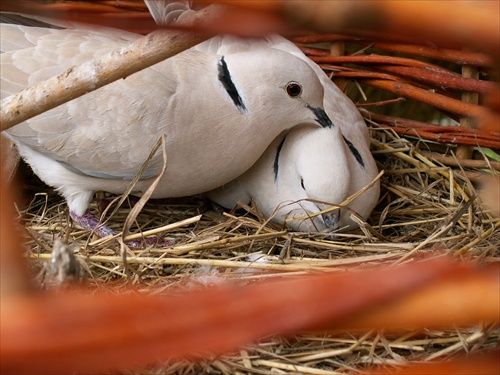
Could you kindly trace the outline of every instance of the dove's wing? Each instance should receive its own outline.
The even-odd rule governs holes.
[[[138,73],[48,111],[9,130],[9,134],[25,145],[45,155],[66,165],[82,174],[104,178],[131,178],[146,159],[151,147],[162,134],[162,126],[157,123],[166,121],[164,110],[177,87],[175,74],[165,74],[172,63],[164,62],[161,70],[157,66],[148,69],[148,74]],[[2,69],[1,82],[2,98],[63,72],[70,67],[102,55],[115,48],[133,41],[138,35],[118,31],[101,32],[86,30],[33,28],[14,25],[1,25],[2,47],[1,63]],[[159,155],[142,177],[150,177],[157,174],[160,169],[161,161]],[[147,101],[149,109],[144,110]]]
[[[195,11],[190,7],[192,6],[191,1],[173,0],[145,0],[145,4],[146,4],[153,18],[157,25],[169,25],[181,20],[187,15]]]

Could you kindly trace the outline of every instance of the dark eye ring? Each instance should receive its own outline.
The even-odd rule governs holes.
[[[301,85],[296,82],[289,82],[286,87],[287,94],[291,97],[296,97],[300,96],[302,92],[302,88]]]

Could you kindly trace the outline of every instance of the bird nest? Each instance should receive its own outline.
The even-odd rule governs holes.
[[[242,204],[230,212],[221,213],[210,206],[203,197],[150,201],[137,217],[131,232],[149,236],[160,235],[176,241],[174,246],[162,248],[129,249],[122,255],[115,239],[100,239],[77,227],[70,220],[66,205],[59,196],[38,186],[32,200],[20,213],[25,225],[26,243],[34,274],[41,286],[48,288],[61,287],[61,280],[74,279],[85,282],[91,288],[125,292],[132,286],[141,292],[151,294],[177,290],[181,287],[209,287],[228,279],[244,284],[260,280],[324,270],[342,272],[347,269],[412,262],[423,254],[439,257],[445,254],[486,262],[499,262],[500,219],[483,200],[478,189],[479,179],[500,169],[495,150],[500,148],[499,136],[471,128],[443,127],[443,123],[457,121],[464,113],[431,107],[436,93],[456,101],[458,96],[469,93],[468,86],[446,88],[428,78],[429,65],[438,66],[441,73],[462,77],[461,84],[487,89],[490,81],[464,77],[456,71],[462,67],[452,62],[417,58],[397,50],[397,46],[356,37],[315,36],[295,40],[325,69],[359,106],[370,128],[372,150],[381,172],[381,195],[378,205],[367,222],[361,222],[358,230],[333,236],[319,233],[298,233],[269,222],[252,206]],[[148,371],[154,373],[274,374],[279,373],[325,374],[362,372],[375,364],[392,365],[414,360],[446,359],[450,355],[499,347],[499,331],[497,327],[478,325],[444,330],[405,331],[398,334],[371,331],[359,333],[333,332],[282,337],[268,337],[237,352],[200,361],[167,363]],[[114,208],[114,196],[102,195],[90,205],[92,213],[103,216],[109,226],[119,232],[134,202],[129,198],[109,217]],[[59,237],[74,253],[80,272],[67,272],[53,267],[50,262],[55,242]],[[332,47],[339,44],[346,48],[351,59],[331,55]],[[396,84],[414,88],[419,95],[395,91]],[[464,68],[477,77],[481,63]],[[383,63],[374,61],[373,50],[385,58]],[[409,66],[413,60],[412,70],[396,69]],[[79,269],[62,263],[61,268]],[[404,57],[406,65],[395,63]],[[468,158],[455,156],[468,152]],[[420,89],[430,94],[422,97]]]

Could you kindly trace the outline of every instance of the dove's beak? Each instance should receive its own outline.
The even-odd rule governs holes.
[[[318,123],[324,128],[331,128],[334,126],[332,122],[324,110],[324,109],[318,107],[314,107],[307,105],[307,108],[311,110],[314,114],[316,117],[315,119],[317,123]]]
[[[325,225],[328,229],[330,231],[336,230],[339,228],[340,210],[336,210],[332,212],[324,213],[321,216]]]

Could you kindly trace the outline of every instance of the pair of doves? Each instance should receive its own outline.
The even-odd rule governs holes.
[[[298,231],[330,231],[357,225],[349,216],[353,210],[364,220],[368,217],[378,200],[380,186],[376,183],[343,209],[317,215],[321,211],[341,202],[370,183],[377,176],[377,167],[369,149],[369,134],[363,119],[352,102],[344,95],[316,64],[309,59],[291,42],[277,35],[260,39],[245,39],[229,36],[217,36],[169,59],[32,118],[4,132],[17,146],[22,157],[45,183],[55,188],[66,199],[73,221],[102,235],[109,234],[87,210],[96,190],[123,194],[158,140],[165,134],[168,166],[151,198],[179,197],[208,192],[208,198],[230,209],[238,200],[246,202],[253,200],[263,214]],[[1,98],[63,72],[69,68],[136,40],[139,35],[119,30],[100,28],[64,28],[47,24],[37,27],[14,24],[1,24]],[[164,159],[160,150],[153,157],[134,188],[133,194],[142,195],[161,171]],[[151,8],[156,21],[193,11],[187,7],[160,14]]]

